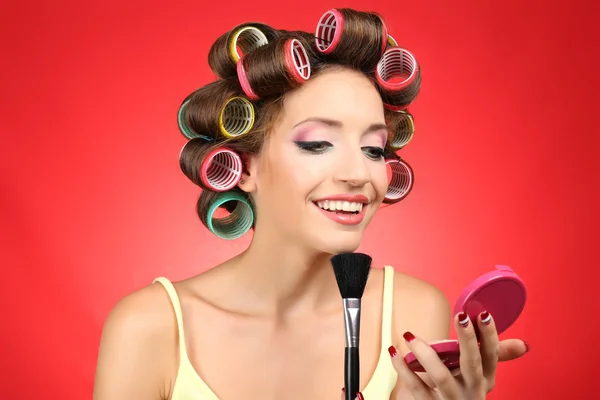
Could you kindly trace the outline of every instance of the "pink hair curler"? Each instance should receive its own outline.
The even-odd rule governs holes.
[[[303,45],[296,39],[291,39],[286,42],[285,61],[285,65],[291,76],[296,82],[300,83],[308,79],[311,75],[311,68],[308,55]]]
[[[306,50],[299,40],[295,39],[288,39],[284,46],[284,67],[289,79],[297,84],[299,84],[309,79],[311,72],[311,67],[309,57]],[[261,96],[260,90],[254,90],[251,83],[247,77],[244,56],[237,62],[237,73],[241,88],[247,97],[253,100],[258,100]]]
[[[402,106],[395,105],[384,103],[384,108],[390,111],[399,112],[404,111],[407,109],[408,105]]]
[[[416,78],[418,70],[418,64],[414,55],[405,49],[398,47],[391,47],[384,52],[376,70],[376,79],[379,86],[389,91],[400,91],[410,85]]]
[[[397,93],[407,89],[410,86],[414,84],[419,74],[419,67],[416,59],[413,54],[405,49],[398,47],[389,47],[384,53],[376,68],[375,77],[378,85],[384,92],[391,93]],[[395,105],[384,103],[385,108],[391,111],[401,111],[407,108],[408,105]],[[388,35],[388,41],[395,40]]]
[[[203,184],[208,188],[216,192],[223,192],[231,189],[237,185],[241,178],[243,165],[240,156],[232,150],[225,147],[220,147],[211,151],[205,158],[200,167],[200,178]]]
[[[318,51],[324,54],[329,54],[334,51],[340,40],[342,34],[344,23],[343,15],[337,9],[331,9],[323,14],[317,25],[315,36],[315,41]]]
[[[343,33],[345,21],[344,16],[340,11],[334,8],[329,10],[322,15],[317,25],[315,36],[315,43],[318,51],[323,54],[330,54],[335,51],[341,40]],[[383,54],[386,48],[388,35],[388,30],[387,25],[382,16],[378,15],[383,27],[382,32],[382,39],[381,54]]]
[[[526,303],[527,293],[525,285],[521,279],[510,267],[503,265],[497,265],[495,270],[481,276],[471,283],[461,294],[454,307],[454,315],[464,311],[469,317],[478,337],[477,320],[481,312],[488,311],[494,319],[498,334],[503,333],[516,321],[522,312]],[[443,340],[443,341],[429,343],[447,367],[451,369],[459,368],[460,350],[458,340]],[[411,370],[418,372],[426,372],[413,353],[408,353],[405,357],[406,362]]]
[[[412,169],[405,161],[396,159],[391,159],[386,161],[386,165],[390,167],[391,171],[391,176],[387,193],[384,199],[384,203],[393,204],[403,200],[410,192],[414,184],[414,174]]]
[[[256,94],[252,89],[248,80],[245,69],[244,64],[244,57],[242,56],[239,60],[236,65],[238,78],[242,89],[244,93],[249,99],[253,100],[257,100],[260,98]]]

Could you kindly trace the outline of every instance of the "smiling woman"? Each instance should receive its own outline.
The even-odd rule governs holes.
[[[227,237],[234,240],[252,226],[246,223],[242,230],[237,217],[242,201],[231,198],[216,183],[208,188],[204,176],[213,175],[228,178],[231,183],[250,182],[242,177],[242,168],[249,168],[250,162],[248,156],[262,153],[283,129],[293,134],[292,142],[300,149],[309,154],[324,154],[333,148],[344,153],[343,143],[336,145],[325,139],[334,134],[349,139],[353,131],[362,129],[360,139],[366,141],[361,150],[372,160],[400,160],[394,152],[407,144],[410,140],[387,140],[412,134],[415,127],[404,122],[412,116],[405,110],[389,111],[384,106],[377,78],[377,63],[382,65],[389,61],[385,54],[374,54],[369,49],[357,59],[371,58],[358,63],[368,69],[361,70],[332,56],[321,54],[314,47],[315,37],[302,32],[290,32],[276,33],[263,26],[272,38],[239,60],[236,76],[222,79],[197,90],[185,100],[180,111],[180,126],[190,140],[182,150],[180,160],[182,170],[190,179],[206,189],[201,195],[198,204],[198,216],[210,230],[210,219],[227,219],[231,230],[237,232]],[[408,71],[401,70],[392,77],[398,80],[404,73],[408,84],[395,86],[401,102],[388,108],[405,108],[417,94],[418,87]],[[412,188],[412,170],[404,161],[403,168],[394,168],[390,194],[402,190],[404,197]],[[233,169],[231,163],[211,162],[208,153],[231,151],[246,157],[246,165]],[[243,195],[256,213],[261,212],[252,191],[239,186],[232,191]],[[218,217],[209,212],[212,205],[223,199],[222,205],[230,214]],[[246,128],[232,135],[225,126],[233,120]],[[230,99],[255,100],[233,111]],[[292,115],[296,120],[282,120],[287,116],[285,110],[303,110],[304,114]],[[237,32],[249,28],[242,24],[228,34],[240,38]],[[220,70],[218,61],[210,60],[216,73]],[[371,27],[374,34],[380,35],[376,24]],[[396,183],[409,181],[410,184],[398,187]],[[211,121],[219,121],[219,127],[211,125]],[[305,106],[309,103],[315,107],[312,111]],[[316,90],[305,89],[316,85]],[[215,49],[210,54],[219,54]],[[219,39],[213,47],[220,45]],[[401,49],[391,45],[390,49]],[[294,101],[297,96],[303,100]]]
[[[188,141],[180,153],[180,166],[186,175],[203,189],[197,204],[198,215],[207,228],[223,239],[236,239],[254,227],[252,242],[243,253],[197,276],[173,284],[164,276],[145,288],[122,299],[109,316],[103,332],[95,389],[95,400],[170,399],[236,399],[338,399],[343,381],[342,307],[329,257],[358,249],[366,228],[382,203],[397,203],[411,191],[413,180],[412,168],[395,153],[411,140],[415,124],[406,108],[416,98],[420,83],[420,69],[415,57],[392,39],[380,15],[346,9],[328,10],[318,23],[315,34],[277,30],[260,23],[241,24],[217,39],[210,52],[209,64],[219,79],[191,93],[181,104],[177,122]],[[450,322],[448,304],[442,293],[430,285],[386,267],[372,271],[362,299],[361,376],[359,399],[380,400],[394,398],[405,380],[421,394],[424,389],[414,383],[417,377],[392,358],[396,353],[393,343],[406,354],[414,337],[406,331],[414,330],[422,341],[447,339]],[[434,382],[449,382],[450,372],[435,358],[421,363],[436,370]],[[492,355],[498,342],[492,338],[484,348]],[[483,330],[493,338],[493,323]]]

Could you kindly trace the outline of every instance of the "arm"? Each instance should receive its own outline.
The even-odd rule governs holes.
[[[93,400],[158,400],[167,399],[169,395],[168,378],[169,368],[175,368],[176,330],[170,304],[165,292],[157,285],[152,285],[122,299],[109,314],[102,332],[93,395]]]

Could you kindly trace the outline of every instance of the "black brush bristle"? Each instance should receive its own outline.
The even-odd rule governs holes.
[[[332,257],[331,261],[337,282],[342,298],[362,298],[369,274],[371,265],[372,258],[366,254],[358,253],[342,253]]]

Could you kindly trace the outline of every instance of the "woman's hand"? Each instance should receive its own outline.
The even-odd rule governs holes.
[[[365,399],[362,394],[362,393],[359,392],[355,398],[355,400],[365,400]],[[343,388],[342,387],[341,400],[345,400],[345,389]]]
[[[529,350],[525,342],[513,339],[500,342],[497,333],[493,318],[484,311],[474,323],[478,324],[478,329],[480,333],[480,346],[478,343],[473,325],[466,314],[461,313],[454,318],[455,331],[457,331],[460,349],[460,371],[451,371],[445,366],[432,348],[426,343],[408,332],[404,334],[407,346],[414,354],[426,372],[426,379],[430,381],[429,385],[415,373],[409,369],[403,357],[397,353],[393,346],[389,349],[393,362],[403,387],[401,391],[409,392],[415,400],[433,400],[442,398],[446,400],[484,400],[489,392],[494,388],[497,363],[501,361],[506,361],[521,357]],[[407,397],[399,393],[397,399],[403,400]]]

